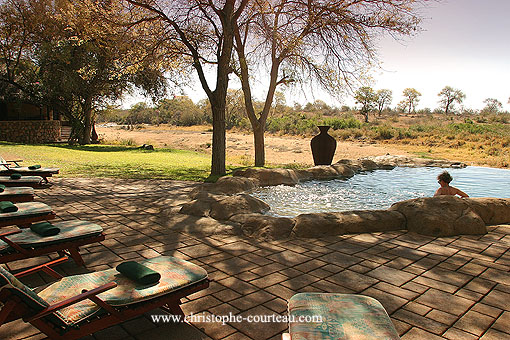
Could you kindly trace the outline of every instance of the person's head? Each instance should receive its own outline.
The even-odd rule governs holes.
[[[440,174],[439,174],[437,178],[439,183],[441,181],[448,184],[453,180],[452,176],[447,172],[449,171],[445,171]]]

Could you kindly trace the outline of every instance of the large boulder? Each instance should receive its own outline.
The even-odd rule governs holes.
[[[355,175],[355,171],[349,166],[345,164],[333,164],[332,166],[337,172],[340,177],[345,178],[349,178],[354,176]]]
[[[262,213],[267,211],[270,209],[269,205],[262,201],[247,194],[237,194],[239,195],[227,196],[226,198],[212,202],[209,215],[210,216],[218,220],[227,220],[234,215],[238,214],[255,213]]]
[[[390,207],[389,211],[397,211],[403,214],[406,218],[408,230],[416,233],[433,236],[451,236],[465,234],[484,234],[488,232],[484,221],[471,207],[468,202],[463,199],[452,196],[439,196],[435,197],[418,198],[395,203]]]
[[[482,218],[486,225],[493,225],[510,223],[510,198],[466,198],[465,200],[472,209],[476,213]]]
[[[233,176],[239,176],[243,177],[254,178],[258,180],[261,186],[268,186],[284,184],[285,185],[293,185],[297,184],[299,180],[294,170],[290,169],[276,169],[254,168],[247,168],[247,169],[235,171]]]
[[[239,224],[244,235],[254,238],[268,240],[275,240],[289,237],[294,226],[294,222],[292,219],[283,217],[277,217],[259,214],[239,214],[231,217],[230,220]]]
[[[300,237],[317,237],[355,233],[374,232],[389,231],[405,229],[405,219],[403,215],[396,211],[380,210],[362,210],[358,211],[352,211],[324,213],[302,214],[294,218],[295,224],[292,232],[293,236]]]
[[[206,217],[210,215],[211,207],[211,203],[220,201],[224,199],[229,196],[212,194],[208,192],[204,191],[195,191],[190,196],[194,199],[189,202],[182,205],[179,212],[183,214]]]
[[[334,179],[339,177],[338,173],[334,167],[326,165],[322,165],[316,166],[306,169],[300,170],[295,171],[298,175],[300,181],[312,179],[321,180]]]

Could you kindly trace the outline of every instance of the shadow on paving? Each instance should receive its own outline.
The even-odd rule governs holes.
[[[447,339],[510,338],[510,272],[510,228],[506,226],[491,227],[488,235],[436,238],[402,232],[394,232],[336,236],[317,239],[294,239],[274,241],[259,241],[235,235],[235,226],[175,213],[197,184],[179,182],[93,179],[59,179],[53,188],[36,192],[40,200],[54,207],[59,219],[77,218],[95,220],[103,226],[107,237],[102,243],[85,247],[81,250],[88,268],[77,268],[72,261],[59,267],[60,272],[67,275],[110,268],[125,260],[136,260],[162,255],[172,255],[199,265],[207,270],[212,281],[209,288],[182,299],[182,308],[186,315],[240,315],[244,317],[256,315],[287,315],[287,299],[299,292],[327,292],[364,294],[378,299],[386,309],[402,339]],[[177,339],[281,339],[280,334],[287,329],[287,324],[273,322],[262,324],[245,321],[227,323],[192,321],[192,325],[154,323],[148,315],[94,334],[90,339],[156,338]],[[27,278],[32,287],[50,282],[50,278],[44,274]],[[29,336],[39,333],[34,328],[22,329],[12,328],[12,332]],[[16,269],[44,259],[39,258],[12,266]]]

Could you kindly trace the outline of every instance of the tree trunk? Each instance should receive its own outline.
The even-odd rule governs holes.
[[[255,166],[259,167],[263,167],[265,164],[265,148],[264,135],[265,129],[263,125],[259,123],[258,128],[253,128],[254,139],[255,161]]]
[[[87,97],[83,106],[84,116],[84,128],[83,133],[80,144],[90,144],[90,140],[92,129],[92,99],[91,97]]]
[[[212,150],[211,171],[211,175],[216,176],[221,176],[225,175],[226,171],[226,167],[225,163],[226,157],[226,141],[225,118],[225,100],[222,101],[220,97],[219,102],[216,100],[211,102],[213,132],[212,139]],[[221,104],[223,101],[223,105]]]

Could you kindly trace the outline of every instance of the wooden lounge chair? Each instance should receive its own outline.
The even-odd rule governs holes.
[[[30,323],[51,339],[74,340],[93,333],[110,326],[123,322],[160,307],[176,315],[184,316],[180,306],[180,299],[208,287],[209,283],[206,270],[189,262],[172,257],[161,256],[143,261],[140,263],[162,275],[160,281],[151,285],[140,285],[113,269],[62,278],[44,289],[37,294],[18,280],[17,278],[40,270],[60,276],[47,265],[20,273],[15,276],[5,269],[0,267],[0,301],[4,304],[0,311],[0,326],[10,321],[21,318]]]
[[[349,294],[319,293],[298,293],[291,298],[288,303],[289,317],[289,333],[283,334],[282,339],[287,340],[295,339],[306,340],[339,339],[390,340],[396,340],[400,339],[390,319],[383,306],[373,298],[361,295]]]
[[[51,223],[61,231],[56,235],[43,237],[28,228],[11,230],[0,233],[0,263],[4,263],[48,254],[53,252],[57,252],[61,255],[67,255],[71,257],[77,265],[84,266],[84,262],[79,252],[79,247],[85,245],[103,241],[105,237],[103,230],[99,225],[87,221],[75,220],[67,221]]]
[[[55,214],[49,206],[43,203],[37,202],[24,202],[15,204],[18,208],[17,212],[0,213],[0,227],[11,226],[15,225],[24,228],[29,227],[31,223],[43,221],[48,220],[55,218]]]
[[[46,167],[32,168],[29,166],[22,166],[18,163],[22,160],[12,160],[8,161],[4,160],[0,157],[0,175],[4,175],[8,176],[14,173],[19,173],[24,176],[39,176],[43,178],[43,183],[48,183],[47,177],[51,177],[54,174],[59,174],[59,168],[50,168]]]
[[[43,188],[47,188],[50,184],[44,181],[43,177],[37,176],[23,176],[19,179],[13,179],[9,176],[0,176],[0,183],[8,187],[22,187]]]

